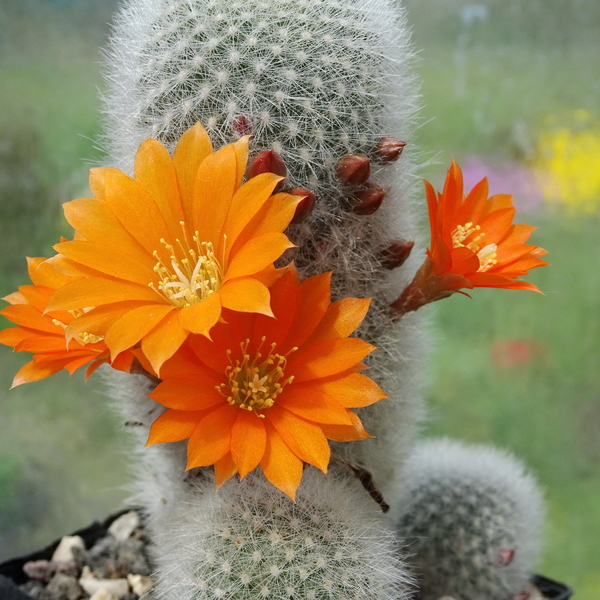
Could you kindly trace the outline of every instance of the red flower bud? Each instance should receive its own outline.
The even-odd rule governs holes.
[[[287,172],[285,165],[279,155],[272,150],[266,150],[260,152],[253,157],[248,164],[245,175],[246,179],[250,179],[262,173],[273,173],[280,176],[285,177]],[[281,190],[284,182],[282,181],[274,188],[274,193]]]
[[[377,143],[374,152],[379,161],[384,164],[388,164],[396,161],[402,153],[403,149],[406,145],[406,142],[401,141],[391,137],[382,137]]]
[[[414,241],[397,241],[392,243],[381,251],[381,265],[385,268],[390,270],[402,266],[409,257],[414,245]]]
[[[253,127],[251,119],[246,115],[237,115],[232,121],[231,125],[233,130],[237,133],[242,136],[248,135],[252,133]]]
[[[304,197],[297,206],[294,216],[291,221],[291,224],[298,224],[305,220],[315,207],[316,201],[315,194],[306,188],[296,187],[284,191],[289,194],[296,196],[304,196]]]
[[[335,169],[338,178],[344,183],[351,185],[361,185],[367,182],[370,175],[370,159],[366,156],[362,154],[355,154],[345,156],[336,164]]]
[[[507,566],[514,560],[515,550],[509,549],[501,549],[498,554],[498,562],[503,566]]]
[[[376,184],[368,183],[354,195],[353,202],[352,212],[359,215],[369,215],[375,212],[380,207],[383,200],[387,193],[387,190]]]

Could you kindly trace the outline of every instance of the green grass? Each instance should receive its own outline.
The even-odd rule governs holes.
[[[438,339],[432,360],[426,435],[449,435],[466,441],[491,443],[511,450],[531,467],[546,489],[549,506],[547,545],[539,571],[575,586],[578,600],[595,600],[600,584],[600,571],[594,558],[600,555],[600,368],[600,338],[597,216],[581,219],[547,212],[519,218],[539,226],[533,241],[548,249],[551,265],[531,275],[546,295],[498,290],[474,290],[472,300],[456,296],[425,309],[434,311]],[[417,46],[423,49],[417,68],[422,84],[424,105],[421,127],[412,143],[433,160],[423,173],[438,185],[451,157],[477,155],[491,161],[527,159],[548,116],[567,120],[575,109],[595,111],[600,77],[597,1],[585,0],[487,0],[491,18],[466,30],[458,15],[468,0],[407,0]],[[0,21],[14,25],[0,41],[0,149],[9,148],[10,178],[0,179],[2,222],[11,224],[0,243],[0,293],[8,293],[27,279],[21,255],[47,253],[60,232],[67,233],[58,203],[86,193],[87,161],[98,158],[92,140],[99,131],[96,88],[100,83],[97,49],[105,32],[106,3],[29,0],[17,4],[0,0]],[[0,373],[0,559],[39,547],[53,538],[103,516],[119,505],[126,476],[120,437],[104,397],[76,376],[70,379],[66,374],[8,391],[13,374],[28,358],[3,350]],[[538,343],[545,351],[527,365],[499,367],[490,357],[493,342],[524,338]],[[65,12],[54,13],[51,4],[63,6]]]

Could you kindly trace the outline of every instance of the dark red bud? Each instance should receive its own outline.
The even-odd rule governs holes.
[[[503,566],[507,566],[514,560],[515,550],[509,549],[504,549],[499,551],[498,556],[498,562]]]
[[[397,241],[392,243],[381,251],[381,265],[387,269],[394,269],[403,265],[410,255],[414,245],[414,241]]]
[[[391,137],[383,137],[377,142],[374,153],[381,163],[388,164],[396,161],[402,153],[403,149],[406,145],[406,142],[401,141]]]
[[[283,190],[288,194],[296,196],[304,196],[297,206],[293,219],[291,220],[291,224],[298,224],[305,220],[315,207],[316,201],[315,194],[306,188],[298,187],[287,190]]]
[[[232,122],[232,127],[235,132],[242,136],[248,135],[252,133],[253,127],[251,119],[246,115],[237,115]]]
[[[247,167],[245,175],[246,179],[250,179],[262,173],[273,173],[284,178],[286,175],[286,168],[280,156],[272,150],[266,150],[258,153],[251,159]],[[273,193],[277,192],[281,190],[284,182],[280,181],[274,189]]]
[[[338,178],[344,183],[351,185],[361,185],[367,182],[370,175],[370,159],[366,156],[362,154],[352,154],[344,157],[336,164],[335,169]]]
[[[359,215],[369,215],[375,212],[381,205],[383,200],[387,193],[387,190],[378,185],[370,183],[368,183],[354,195],[352,212]]]

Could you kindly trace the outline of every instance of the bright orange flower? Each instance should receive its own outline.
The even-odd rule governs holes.
[[[135,161],[135,179],[114,168],[92,169],[89,183],[96,198],[83,198],[64,204],[66,218],[76,231],[75,240],[56,245],[59,257],[51,260],[57,269],[83,277],[60,288],[50,301],[50,310],[94,308],[72,323],[66,332],[69,338],[83,331],[103,336],[113,356],[139,343],[156,371],[181,345],[190,333],[207,335],[220,318],[222,309],[271,315],[269,291],[274,262],[292,244],[282,232],[288,225],[301,198],[282,193],[270,195],[281,177],[265,172],[241,185],[247,162],[248,137],[214,152],[207,134],[199,123],[182,135],[172,158],[160,142],[149,138],[140,145]]]
[[[462,288],[487,287],[540,291],[535,285],[516,279],[527,274],[528,270],[549,264],[539,258],[547,253],[544,249],[524,243],[536,227],[512,223],[515,212],[510,195],[495,195],[488,198],[487,178],[480,181],[465,198],[463,191],[463,182],[461,168],[453,161],[448,172],[443,192],[437,194],[429,182],[425,181],[431,232],[431,245],[427,252],[427,258],[409,285],[392,306],[400,315],[457,292]]]
[[[5,308],[0,313],[19,326],[0,330],[0,343],[13,347],[17,351],[25,351],[34,353],[33,359],[19,370],[13,381],[12,387],[45,378],[63,369],[72,374],[79,368],[87,364],[86,379],[102,364],[110,361],[110,353],[102,338],[82,332],[67,343],[65,337],[65,328],[75,319],[74,311],[59,311],[45,312],[49,300],[58,288],[74,280],[74,277],[57,272],[47,263],[45,258],[27,258],[28,270],[33,285],[20,286],[19,291],[3,298],[12,305]],[[134,359],[132,352],[124,351],[112,363],[112,367],[128,372]]]
[[[201,336],[190,336],[187,343],[162,369],[163,382],[149,395],[169,409],[152,424],[148,444],[188,440],[188,468],[214,465],[217,487],[236,473],[243,477],[259,465],[269,481],[293,499],[301,479],[304,463],[310,463],[326,473],[330,457],[328,440],[349,441],[369,438],[356,414],[348,409],[369,405],[387,396],[376,383],[359,372],[365,367],[361,362],[375,347],[362,340],[348,337],[360,324],[369,306],[369,299],[347,298],[330,303],[330,274],[319,275],[299,283],[296,272],[291,268],[271,288],[272,306],[275,318],[224,311],[225,320],[214,327],[211,341]]]

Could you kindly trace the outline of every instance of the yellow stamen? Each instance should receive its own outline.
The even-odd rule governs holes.
[[[230,405],[237,405],[243,410],[253,411],[259,418],[265,418],[259,411],[273,406],[277,397],[281,394],[285,386],[293,381],[294,376],[284,378],[288,355],[298,349],[293,347],[285,356],[275,352],[276,344],[272,343],[265,358],[260,351],[266,339],[263,335],[260,345],[252,358],[247,351],[251,340],[247,339],[241,343],[242,359],[231,360],[231,350],[227,351],[230,364],[226,369],[228,383],[219,384],[216,388],[227,400]]]
[[[482,272],[487,270],[497,264],[496,256],[497,244],[489,244],[480,249],[480,243],[487,233],[483,232],[479,233],[482,228],[478,225],[474,226],[472,222],[469,222],[464,225],[458,225],[451,235],[452,239],[453,248],[466,247],[478,256],[480,263],[478,272]],[[471,237],[474,233],[479,234]]]
[[[189,243],[185,227],[185,223],[181,220],[180,224],[183,232],[183,240],[176,238],[177,249],[163,239],[159,241],[169,252],[170,264],[165,264],[159,256],[158,251],[154,251],[153,255],[157,260],[154,270],[159,278],[158,283],[150,282],[149,287],[164,297],[172,304],[177,307],[187,307],[198,303],[220,289],[224,275],[223,271],[224,257],[221,262],[216,258],[212,242],[200,241],[197,231],[192,238],[193,244]],[[222,250],[225,252],[225,243]]]

